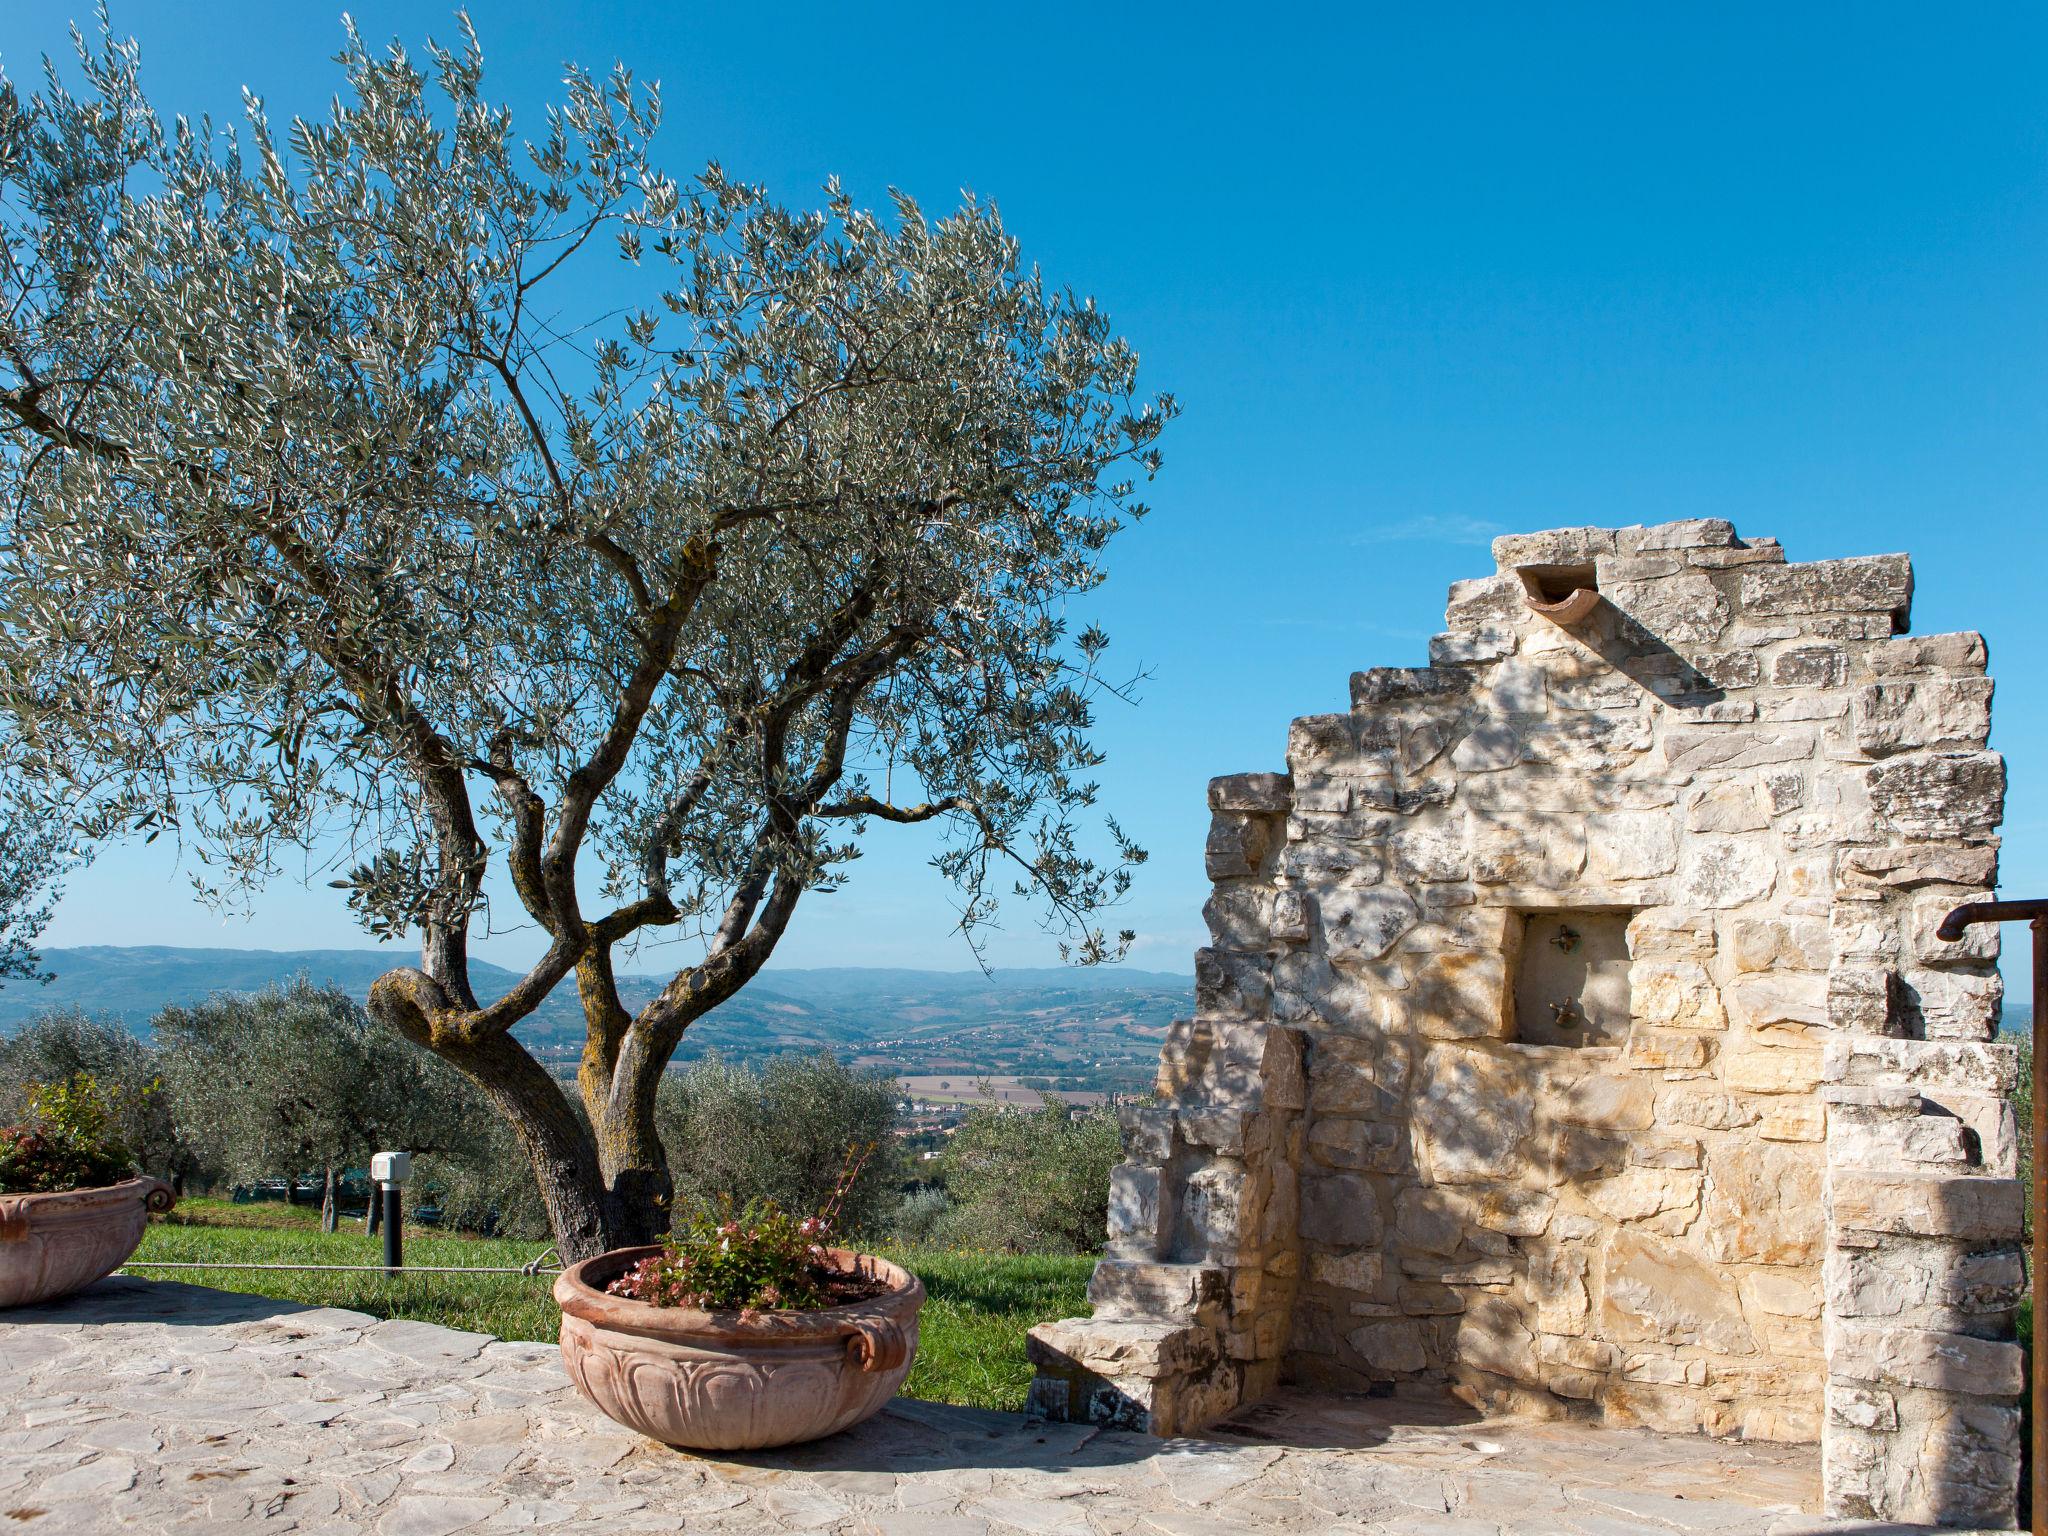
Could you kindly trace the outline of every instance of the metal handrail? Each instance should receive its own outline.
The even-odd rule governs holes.
[[[2044,1153],[2048,1153],[2048,1052],[2043,1049],[2043,1016],[2048,1010],[2048,898],[2027,900],[1978,902],[1960,905],[1945,916],[1935,932],[1943,942],[1957,942],[1972,924],[2011,921],[2029,921],[2033,933],[2032,1116],[2033,1177],[2031,1194],[2032,1234],[2030,1269],[2036,1336],[2031,1372],[2031,1440],[2030,1529],[2034,1536],[2048,1536],[2048,1370],[2041,1357],[2044,1274],[2048,1274],[2048,1180],[2044,1180]]]

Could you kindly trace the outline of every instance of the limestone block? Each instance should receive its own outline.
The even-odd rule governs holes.
[[[1450,746],[1454,737],[1452,729],[1443,722],[1425,721],[1408,728],[1402,733],[1398,750],[1398,761],[1403,772],[1412,775],[1420,772],[1438,759]]]
[[[2002,756],[1994,752],[1916,753],[1887,760],[1867,770],[1870,803],[1883,824],[1902,837],[1935,840],[1960,840],[1988,836],[2002,819],[2006,774]]]
[[[1295,809],[1317,808],[1302,801],[1303,779],[1389,772],[1391,761],[1369,753],[1362,745],[1357,718],[1349,713],[1312,715],[1297,718],[1290,723],[1287,762],[1296,785],[1290,802]]]
[[[1440,1282],[1424,1281],[1403,1283],[1398,1289],[1398,1304],[1403,1314],[1410,1317],[1449,1316],[1462,1312],[1466,1306],[1465,1297],[1457,1290]]]
[[[1739,607],[1748,616],[1804,615],[1816,613],[1874,611],[1894,616],[1894,628],[1903,629],[1912,594],[1913,580],[1909,557],[1899,554],[1756,567],[1744,572],[1740,584]]]
[[[1421,1156],[1435,1181],[1444,1185],[1510,1178],[1525,1155],[1522,1145],[1531,1127],[1533,1106],[1523,1085],[1500,1059],[1447,1045],[1429,1052],[1417,1084],[1413,1126]]]
[[[1195,953],[1195,994],[1198,1014],[1205,1017],[1259,1019],[1270,1013],[1271,991],[1271,962],[1262,957],[1237,951],[1203,948]]]
[[[1512,1378],[1526,1378],[1533,1375],[1534,1336],[1520,1308],[1507,1298],[1488,1295],[1474,1296],[1459,1319],[1456,1332],[1455,1355],[1460,1365]]]
[[[1817,740],[1810,731],[1787,728],[1769,734],[1718,727],[1687,728],[1673,727],[1664,732],[1662,743],[1667,764],[1676,773],[1694,773],[1718,770],[1746,770],[1771,764],[1804,761],[1813,757]]]
[[[1759,787],[1753,783],[1735,782],[1707,786],[1696,793],[1687,804],[1686,827],[1690,832],[1729,835],[1758,831],[1769,825],[1769,812]],[[1668,836],[1671,826],[1667,817],[1663,823]]]
[[[1537,1325],[1549,1334],[1578,1334],[1585,1329],[1592,1305],[1588,1281],[1591,1259],[1584,1248],[1562,1246],[1536,1250],[1529,1257],[1529,1286],[1537,1305]]]
[[[1737,1049],[1724,1052],[1720,1060],[1720,1077],[1725,1086],[1739,1092],[1761,1094],[1809,1093],[1819,1086],[1824,1074],[1824,1059],[1821,1050],[1781,1047],[1758,1049]]]
[[[1896,1387],[1913,1387],[1972,1396],[2014,1397],[2026,1389],[2023,1356],[2019,1344],[1978,1338],[1967,1335],[1842,1321],[1829,1324],[1827,1334],[1829,1370],[1832,1376]]]
[[[1198,1167],[1181,1179],[1175,1198],[1176,1239],[1172,1249],[1175,1256],[1230,1264],[1243,1261],[1263,1213],[1257,1176],[1236,1160],[1218,1158]]]
[[[1126,1162],[1116,1165],[1111,1172],[1108,1205],[1107,1236],[1111,1242],[1156,1253],[1163,1244],[1165,1236],[1162,1214],[1161,1169],[1156,1165]]]
[[[1885,756],[1903,751],[1942,747],[1981,747],[1989,736],[1992,682],[1982,677],[1881,682],[1868,685],[1857,692],[1854,710],[1855,740],[1859,749],[1872,756]]]
[[[1428,1362],[1418,1326],[1408,1320],[1368,1324],[1351,1332],[1348,1337],[1351,1346],[1372,1370],[1392,1373],[1412,1373],[1426,1369]]]
[[[1757,1122],[1757,1135],[1766,1141],[1813,1142],[1823,1140],[1827,1133],[1827,1115],[1824,1105],[1812,1099],[1780,1099],[1767,1102]]]
[[[1630,969],[1629,981],[1632,1012],[1642,1023],[1665,1028],[1718,1031],[1727,1028],[1728,1018],[1720,993],[1703,966],[1694,961],[1638,960]]]
[[[1117,1112],[1127,1158],[1134,1162],[1159,1166],[1171,1155],[1175,1113],[1170,1108],[1127,1103],[1119,1106]]]
[[[2012,1523],[2021,1458],[2021,1425],[2018,1407],[1967,1398],[1938,1413],[1925,1431],[1914,1468],[1913,1494],[1899,1509],[1900,1516],[1950,1526],[2007,1529]]]
[[[1640,1130],[1649,1127],[1656,1113],[1656,1094],[1651,1085],[1638,1079],[1597,1075],[1583,1078],[1566,1086],[1549,1110],[1563,1122],[1622,1130]]]
[[[1824,689],[1840,687],[1846,682],[1848,674],[1847,654],[1837,645],[1794,646],[1780,653],[1771,663],[1770,671],[1772,683],[1779,687],[1806,689]]]
[[[1859,1034],[1880,1035],[1892,1031],[1898,1007],[1898,989],[1896,973],[1888,967],[1844,962],[1832,966],[1827,981],[1828,1023],[1835,1029]]]
[[[1218,812],[1213,815],[1205,850],[1205,870],[1211,881],[1249,877],[1258,871],[1270,850],[1271,838],[1269,818],[1231,812]]]
[[[1929,891],[1915,899],[1907,928],[1912,952],[1927,965],[1972,965],[1996,963],[2001,950],[2000,924],[1976,924],[1964,929],[1961,939],[1950,943],[1935,936],[1941,921],[1956,907],[1965,903],[1991,899],[1992,892],[1971,890]]]
[[[1799,808],[1807,803],[1808,787],[1805,774],[1797,769],[1785,769],[1765,775],[1763,783],[1771,814],[1777,816]]]
[[[1936,883],[1984,889],[1996,886],[1998,850],[1993,846],[1962,847],[1912,845],[1848,849],[1844,852],[1842,869],[1845,885],[1909,889]]]
[[[1215,1265],[1114,1260],[1105,1258],[1096,1265],[1088,1286],[1088,1297],[1098,1319],[1157,1319],[1214,1324],[1223,1320],[1228,1286],[1226,1271]]]
[[[1473,721],[1451,752],[1451,767],[1463,773],[1483,773],[1513,767],[1521,760],[1522,742],[1513,724],[1505,717],[1483,716]]]
[[[1454,826],[1433,826],[1398,833],[1391,840],[1396,868],[1406,881],[1426,883],[1466,880],[1471,872],[1471,856],[1461,829]]]
[[[1899,1416],[1896,1396],[1882,1389],[1864,1386],[1847,1380],[1831,1380],[1827,1384],[1826,1410],[1831,1423],[1857,1429],[1888,1432],[1899,1428]]]
[[[1638,1167],[1630,1167],[1615,1176],[1587,1184],[1584,1190],[1589,1201],[1616,1223],[1641,1225],[1650,1230],[1676,1236],[1686,1231],[1698,1214],[1703,1178],[1699,1172]]]
[[[1282,814],[1289,809],[1292,784],[1290,776],[1284,773],[1255,772],[1222,776],[1211,779],[1207,793],[1211,811],[1268,814]]]
[[[1472,686],[1472,674],[1461,668],[1433,668],[1379,668],[1353,673],[1351,680],[1352,709],[1360,714],[1371,714],[1393,704],[1420,703],[1454,703],[1467,694]]]
[[[1997,972],[1979,973],[1951,972],[1914,968],[1899,976],[1908,1033],[1930,1039],[1989,1040],[1996,1035],[2003,1001],[2003,981]]]
[[[1703,837],[1691,839],[1681,852],[1678,867],[1678,898],[1690,906],[1712,909],[1732,908],[1758,901],[1770,893],[1777,880],[1777,871],[1769,849],[1747,840]]]
[[[1270,920],[1270,934],[1276,944],[1306,944],[1311,936],[1311,911],[1308,899],[1303,892],[1283,880],[1274,889]]]
[[[1621,549],[1641,552],[1667,550],[1685,551],[1689,556],[1703,550],[1730,552],[1738,548],[1735,526],[1726,519],[1707,518],[1679,520],[1643,527],[1621,529],[1617,535]],[[1775,544],[1767,540],[1761,542],[1774,552]]]
[[[1822,1160],[1817,1147],[1759,1142],[1724,1144],[1710,1153],[1708,1187],[1701,1226],[1701,1247],[1708,1257],[1724,1262],[1786,1265],[1815,1263],[1821,1258],[1824,1233],[1822,1198]]]
[[[1208,1150],[1222,1156],[1240,1159],[1271,1155],[1274,1114],[1232,1103],[1219,1104],[1204,1101],[1185,1104],[1175,1115],[1182,1138],[1189,1146]]]
[[[1307,1087],[1302,1064],[1302,1038],[1299,1032],[1277,1024],[1217,1019],[1197,1087],[1202,1099],[1209,1104],[1247,1110],[1304,1108]]]
[[[1826,1075],[1829,1082],[1865,1085],[1904,1083],[1930,1094],[1951,1090],[2001,1097],[2009,1093],[2017,1077],[2017,1046],[2003,1042],[1921,1041],[1870,1035],[1847,1035],[1829,1040],[1825,1048]]]
[[[1674,908],[1647,908],[1634,914],[1628,929],[1628,945],[1631,956],[1637,960],[1670,959],[1704,959],[1712,957],[1716,951],[1713,919],[1711,915]]]
[[[1541,1167],[1552,1180],[1575,1182],[1591,1177],[1604,1177],[1620,1172],[1629,1162],[1630,1147],[1625,1134],[1565,1123],[1551,1131],[1547,1141],[1547,1160]]]
[[[1467,1224],[1442,1191],[1423,1186],[1411,1186],[1401,1192],[1396,1201],[1395,1238],[1403,1250],[1446,1257],[1454,1255],[1463,1247]]]
[[[1976,1240],[2011,1239],[2019,1233],[2024,1192],[2018,1179],[1836,1168],[1830,1179],[1830,1215],[1835,1226],[1845,1229],[1885,1233],[1922,1234]]]
[[[1722,1354],[1741,1355],[1755,1353],[1755,1339],[1745,1319],[1733,1284],[1729,1276],[1676,1246],[1647,1235],[1625,1229],[1617,1232],[1609,1245],[1602,1268],[1601,1319],[1608,1338],[1623,1341],[1655,1341],[1703,1348]]]
[[[1316,1283],[1362,1294],[1374,1293],[1381,1284],[1384,1271],[1384,1256],[1376,1250],[1360,1249],[1342,1253],[1315,1253],[1310,1256],[1308,1278]]]
[[[1202,912],[1216,947],[1249,951],[1262,951],[1271,941],[1272,893],[1269,889],[1251,886],[1220,886],[1214,889]]]
[[[1846,1319],[1892,1320],[1915,1326],[1977,1334],[2007,1330],[2025,1289],[2025,1266],[2017,1247],[1978,1251],[1958,1240],[1894,1238],[1863,1247],[1839,1240],[1823,1265],[1823,1285],[1830,1314]]]
[[[1738,972],[1759,972],[1771,970],[1827,971],[1838,940],[1831,933],[1829,924],[1815,919],[1738,917],[1728,923],[1728,952]]]
[[[1830,1022],[1829,979],[1825,974],[1773,972],[1761,972],[1739,976],[1726,991],[1730,1013],[1742,1026],[1753,1031],[1784,1024],[1825,1026]]]
[[[1401,1172],[1407,1165],[1406,1139],[1399,1127],[1391,1124],[1359,1120],[1322,1118],[1313,1123],[1308,1136],[1309,1155],[1316,1161],[1329,1167],[1384,1173]]]
[[[1490,1237],[1534,1238],[1549,1230],[1558,1204],[1555,1196],[1547,1191],[1507,1185],[1445,1186],[1436,1191],[1453,1219],[1464,1223],[1468,1242],[1485,1252]]]
[[[1466,828],[1469,851],[1469,876],[1476,884],[1564,886],[1585,867],[1587,856],[1587,827],[1574,818],[1526,814],[1474,813],[1468,816]],[[1465,878],[1465,868],[1459,866],[1453,874],[1437,878]]]
[[[1585,818],[1586,871],[1597,882],[1617,882],[1654,878],[1670,874],[1677,867],[1678,853],[1676,832],[1669,814],[1654,812],[1623,812],[1590,815]]]
[[[1161,1051],[1155,1082],[1155,1094],[1163,1100],[1173,1104],[1195,1088],[1206,1065],[1213,1044],[1214,1028],[1210,1020],[1176,1019],[1169,1023]]]
[[[1704,1087],[1686,1087],[1667,1090],[1657,1095],[1655,1101],[1656,1118],[1663,1123],[1713,1130],[1737,1129],[1756,1124],[1764,1108],[1756,1101]]]
[[[1419,964],[1412,976],[1412,985],[1404,1006],[1405,1021],[1428,1038],[1445,1041],[1505,1038],[1512,1030],[1513,1007],[1508,992],[1508,967],[1504,954],[1472,951],[1442,950]]]
[[[1698,1034],[1656,1030],[1639,1027],[1631,1032],[1623,1058],[1626,1065],[1638,1070],[1660,1070],[1669,1073],[1684,1072],[1704,1067],[1710,1058],[1712,1048],[1708,1039]]]
[[[1673,645],[1688,646],[1714,643],[1727,627],[1731,612],[1727,600],[1707,576],[1694,571],[1684,571],[1654,580],[1603,583],[1602,592],[1614,606],[1649,633]]]
[[[1612,558],[1620,552],[1619,536],[1616,530],[1588,527],[1579,527],[1522,534],[1504,535],[1493,540],[1491,552],[1499,569],[1506,574],[1523,565],[1569,565],[1592,564],[1603,558]]]
[[[1391,1116],[1399,1111],[1399,1097],[1388,1090],[1372,1063],[1350,1061],[1319,1051],[1314,1062],[1309,1081],[1309,1107],[1319,1115],[1368,1115]]]
[[[1111,1376],[1155,1379],[1176,1374],[1193,1374],[1213,1367],[1218,1357],[1213,1330],[1161,1320],[1075,1318],[1037,1325],[1027,1335],[1027,1354],[1036,1366],[1078,1364]]]
[[[1496,623],[1435,635],[1429,642],[1430,666],[1437,667],[1478,664],[1495,661],[1513,655],[1519,644],[1518,632],[1508,624]]]
[[[1372,1186],[1365,1178],[1351,1174],[1304,1177],[1300,1180],[1301,1236],[1306,1240],[1345,1249],[1377,1245],[1385,1228]]]
[[[1872,670],[1880,676],[1894,677],[1930,673],[1981,673],[1987,665],[1987,649],[1982,635],[1973,631],[1921,636],[1904,636],[1883,641],[1869,649],[1868,658]]]
[[[1509,626],[1528,617],[1524,589],[1518,578],[1510,573],[1491,577],[1453,582],[1449,590],[1445,624],[1452,629],[1471,629],[1492,626]]]
[[[1420,913],[1411,895],[1396,886],[1364,889],[1339,888],[1322,892],[1316,901],[1325,941],[1332,954],[1370,960],[1382,958],[1406,932],[1420,920]]]
[[[1480,706],[1497,713],[1512,715],[1530,715],[1546,713],[1548,709],[1546,670],[1541,666],[1529,661],[1505,661],[1492,669],[1485,685],[1485,696]]]

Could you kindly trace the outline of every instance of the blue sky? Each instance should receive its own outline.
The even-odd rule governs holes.
[[[481,0],[474,7],[496,91],[532,124],[566,60],[627,62],[665,85],[664,157],[681,172],[710,158],[798,203],[834,172],[868,202],[896,183],[936,209],[965,187],[996,200],[1033,260],[1103,303],[1142,352],[1149,382],[1184,401],[1149,521],[1119,544],[1097,611],[1126,661],[1153,669],[1141,708],[1104,708],[1105,801],[1155,854],[1122,918],[1142,934],[1135,963],[1183,971],[1201,938],[1203,783],[1213,773],[1279,766],[1291,716],[1342,707],[1353,668],[1421,661],[1450,580],[1487,571],[1495,531],[1717,515],[1784,542],[1795,559],[1910,549],[1918,572],[1915,630],[1982,629],[1998,681],[1995,741],[2012,763],[2005,893],[2048,894],[2042,506],[2048,487],[2048,142],[2041,8],[1527,6],[1268,8],[674,6]],[[124,0],[114,21],[143,40],[146,78],[161,108],[232,115],[245,82],[282,113],[320,108],[336,83],[337,8]],[[118,852],[73,885],[47,941],[315,946],[366,944],[326,889],[276,888],[251,921],[226,924],[190,903],[166,854]],[[810,905],[784,946],[782,964],[969,964],[919,833],[882,828],[848,892]],[[0,59],[15,77],[62,40],[62,6],[42,0],[0,13]],[[353,7],[371,38],[451,31],[442,11],[380,2]],[[1018,911],[991,951],[998,964],[1048,963],[1052,947]],[[481,949],[511,964],[537,947],[515,931]]]

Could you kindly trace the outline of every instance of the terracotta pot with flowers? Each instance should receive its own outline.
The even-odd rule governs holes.
[[[917,1277],[889,1262],[830,1245],[841,1205],[865,1158],[855,1158],[820,1212],[800,1219],[766,1202],[735,1211],[729,1201],[679,1224],[663,1244],[621,1249],[572,1265],[557,1280],[553,1294],[562,1311],[560,1342],[567,1371],[583,1394],[615,1421],[670,1445],[705,1450],[759,1449],[816,1439],[849,1428],[874,1414],[896,1393],[915,1356],[924,1290]]]
[[[175,1198],[168,1184],[137,1174],[132,1156],[111,1131],[115,1101],[88,1076],[80,1075],[63,1084],[31,1086],[27,1120],[0,1130],[0,1308],[23,1306],[68,1295],[107,1275],[128,1260],[141,1240],[149,1211],[169,1211]]]

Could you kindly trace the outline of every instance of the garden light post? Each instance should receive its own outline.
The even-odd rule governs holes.
[[[386,1275],[396,1276],[403,1268],[402,1208],[402,1186],[411,1174],[410,1154],[402,1151],[374,1153],[371,1162],[371,1175],[379,1190],[383,1206],[382,1213],[383,1253]]]
[[[2048,1144],[2048,1062],[2041,1047],[2044,1007],[2048,1007],[2048,899],[1968,903],[1948,913],[1936,931],[1943,942],[1958,942],[1969,925],[1986,922],[2029,921],[2033,934],[2031,1146],[2034,1150],[2032,1171],[2030,1276],[2036,1330],[2043,1315],[2043,1275],[2048,1272],[2048,1190],[2041,1153]],[[2030,1528],[2035,1536],[2048,1536],[2048,1373],[2039,1360],[2038,1332],[2035,1357],[2031,1364]]]

